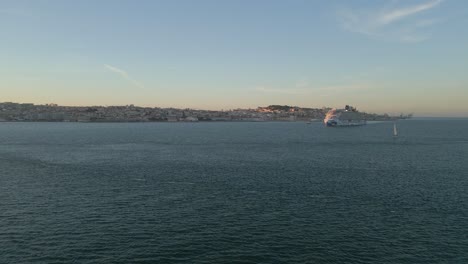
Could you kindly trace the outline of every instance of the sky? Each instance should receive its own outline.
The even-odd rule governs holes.
[[[129,105],[210,109],[253,108],[275,104],[309,107],[340,107],[350,104],[364,111],[380,113],[413,113],[417,116],[468,116],[468,0],[327,0],[165,0],[134,1],[116,0],[30,0],[0,0],[0,102],[5,101],[40,104],[55,103],[62,105]]]

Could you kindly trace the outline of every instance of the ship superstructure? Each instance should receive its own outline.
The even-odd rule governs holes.
[[[331,127],[340,126],[359,126],[364,125],[367,123],[360,112],[358,112],[356,108],[352,107],[353,106],[346,105],[344,109],[333,109],[329,111],[326,115],[324,120],[324,124]]]

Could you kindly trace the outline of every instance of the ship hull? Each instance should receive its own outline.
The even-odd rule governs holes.
[[[340,120],[336,120],[332,119],[334,120],[327,120],[325,123],[327,127],[341,127],[358,126],[362,126],[367,124],[368,123],[364,120],[348,120],[344,121]]]

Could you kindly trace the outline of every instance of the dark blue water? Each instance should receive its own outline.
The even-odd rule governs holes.
[[[0,123],[0,263],[328,263],[468,263],[468,120],[412,120],[399,122],[400,138],[392,139],[393,123],[381,123],[352,128],[325,128],[321,124],[287,123],[193,123],[89,124],[67,123]]]

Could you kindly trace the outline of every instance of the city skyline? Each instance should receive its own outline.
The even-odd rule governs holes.
[[[367,112],[398,114],[413,113],[417,116],[468,116],[468,78],[466,74],[468,55],[468,36],[462,33],[468,24],[467,5],[464,1],[448,0],[377,1],[206,1],[176,1],[13,1],[0,1],[0,28],[2,35],[0,46],[0,102],[6,101],[41,104],[50,103],[74,106],[97,105],[125,105],[130,104],[153,107],[170,107],[214,110],[257,107],[276,104],[306,107],[341,107],[349,103]]]

